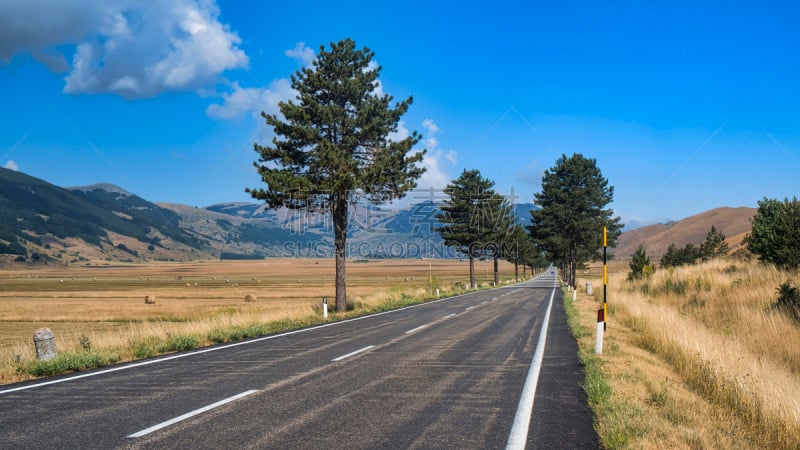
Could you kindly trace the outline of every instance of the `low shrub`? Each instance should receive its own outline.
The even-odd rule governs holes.
[[[192,335],[169,335],[164,343],[159,348],[159,352],[164,353],[191,350],[199,347],[201,343],[199,339]]]
[[[129,348],[131,352],[137,358],[146,358],[154,356],[158,354],[161,343],[161,339],[155,336],[150,336],[140,339],[134,339],[129,342]]]
[[[51,376],[68,372],[80,371],[94,368],[103,367],[118,362],[121,358],[115,353],[103,353],[88,351],[80,352],[63,352],[53,359],[45,361],[37,361],[28,363],[19,367],[17,372],[37,377],[46,376]]]
[[[776,289],[778,296],[777,302],[773,304],[774,308],[790,317],[799,324],[800,322],[800,291],[797,286],[793,286],[788,280]]]

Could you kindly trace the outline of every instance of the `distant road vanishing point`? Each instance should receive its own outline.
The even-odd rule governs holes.
[[[598,440],[580,386],[583,375],[576,354],[576,345],[567,328],[555,272],[548,271],[536,279],[514,285],[462,295],[399,310],[280,334],[81,373],[0,387],[0,448],[476,448],[598,448]]]

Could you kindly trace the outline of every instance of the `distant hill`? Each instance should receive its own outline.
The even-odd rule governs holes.
[[[204,243],[179,228],[177,215],[118,188],[107,190],[101,186],[65,189],[16,171],[0,169],[0,210],[4,211],[0,219],[0,253],[36,258],[43,257],[69,262],[91,258],[108,258],[116,260],[137,260],[147,256],[167,259],[176,255],[191,254],[205,257]]]
[[[689,217],[680,221],[666,224],[657,224],[646,226],[622,233],[619,239],[616,249],[609,250],[619,259],[629,259],[639,245],[644,245],[648,255],[654,262],[659,260],[671,244],[682,247],[690,243],[696,245],[702,244],[705,240],[706,236],[712,225],[718,230],[725,234],[731,250],[734,251],[741,246],[744,238],[751,230],[751,218],[755,215],[756,209],[744,207],[735,208],[727,207],[722,207]]]

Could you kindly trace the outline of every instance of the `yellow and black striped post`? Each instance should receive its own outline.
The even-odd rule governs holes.
[[[603,302],[604,324],[604,329],[607,328],[608,313],[607,312],[607,282],[608,278],[607,273],[607,262],[606,258],[607,242],[607,227],[604,227],[603,230]]]

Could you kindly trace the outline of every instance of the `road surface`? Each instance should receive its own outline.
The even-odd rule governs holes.
[[[598,441],[579,384],[582,380],[575,344],[568,331],[554,272],[548,272],[532,281],[446,299],[396,311],[292,332],[81,373],[0,387],[0,448],[382,448],[598,448]]]

